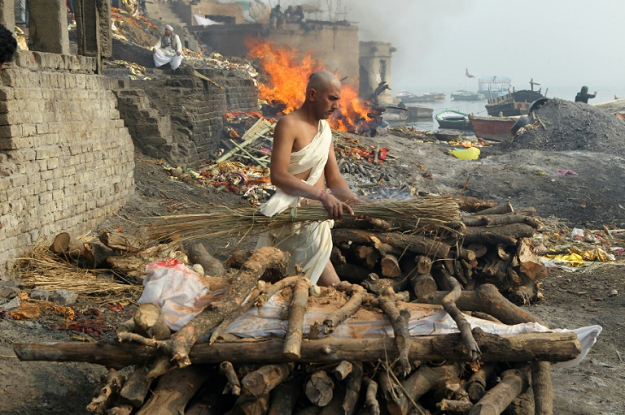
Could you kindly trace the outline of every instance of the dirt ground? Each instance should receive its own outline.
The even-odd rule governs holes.
[[[422,143],[409,139],[390,136],[361,139],[365,143],[390,148],[391,159],[384,165],[383,172],[391,181],[422,192],[457,194],[464,188],[464,194],[509,202],[517,208],[534,207],[540,217],[555,217],[571,226],[598,229],[607,224],[623,227],[625,162],[610,152],[571,151],[557,152],[550,150],[519,148],[502,151],[495,147],[482,149],[482,157],[476,161],[459,160],[448,154],[448,143]],[[552,268],[543,283],[544,302],[530,306],[531,311],[556,328],[572,328],[600,324],[604,330],[587,358],[577,367],[566,369],[552,368],[556,414],[616,415],[625,413],[625,392],[622,387],[625,372],[621,354],[625,354],[625,270],[621,264],[589,267],[572,273]],[[103,319],[102,329],[89,335],[64,329],[52,320],[40,321],[17,321],[0,314],[0,414],[83,414],[103,369],[97,365],[56,363],[20,363],[13,353],[11,344],[21,342],[48,342],[77,340],[76,336],[112,340],[115,326],[132,312],[132,305],[118,307],[108,304],[95,304],[82,298],[75,308],[77,319]],[[108,219],[101,227],[113,229],[120,225],[126,232],[134,232],[156,215],[171,213],[175,209],[209,203],[243,206],[247,203],[241,197],[228,193],[221,193],[170,180],[163,167],[136,155],[136,192],[133,198],[118,214]],[[223,261],[235,247],[236,239],[224,241],[204,241],[211,252]],[[560,176],[556,170],[571,169],[576,175]],[[355,186],[356,178],[347,174],[349,183]],[[255,241],[246,240],[243,245],[250,248]],[[355,188],[362,195],[367,187]]]

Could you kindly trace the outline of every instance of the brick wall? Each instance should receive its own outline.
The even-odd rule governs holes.
[[[103,217],[118,210],[132,194],[134,189],[133,172],[134,166],[132,141],[116,108],[117,100],[109,88],[109,78],[94,75],[95,61],[91,58],[33,52],[20,52],[14,62],[5,66],[0,78],[0,242],[0,267],[42,238],[49,239],[59,232],[66,231],[76,234],[95,228]]]

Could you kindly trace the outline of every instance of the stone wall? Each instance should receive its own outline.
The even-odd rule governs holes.
[[[387,82],[392,88],[392,72],[391,68],[392,56],[396,49],[389,43],[383,42],[369,41],[367,42],[360,42],[360,56],[359,60],[360,66],[360,80],[359,95],[368,99],[381,82]],[[393,96],[391,91],[387,90],[378,96],[380,104],[389,105],[393,102]]]
[[[147,81],[133,81],[128,88],[116,91],[118,97],[120,112],[128,127],[136,146],[146,155],[157,158],[162,158],[175,165],[193,166],[214,157],[215,150],[220,147],[223,128],[223,114],[227,111],[258,111],[258,93],[253,81],[210,69],[197,69],[197,73],[189,72],[163,77],[157,77]]]
[[[118,102],[109,87],[110,79],[94,74],[96,59],[79,56],[63,55],[34,52],[20,52],[13,63],[6,65],[0,77],[0,242],[0,267],[42,238],[47,240],[63,230],[76,235],[92,229],[106,216],[118,210],[133,193],[134,148],[129,134],[116,108]]]

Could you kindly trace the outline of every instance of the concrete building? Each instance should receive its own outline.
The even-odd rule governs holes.
[[[392,86],[392,77],[391,66],[392,54],[397,50],[389,43],[373,41],[360,42],[359,71],[360,76],[359,93],[362,98],[369,98],[381,82],[385,82]],[[391,104],[393,100],[393,95],[391,91],[387,90],[378,96],[380,104],[387,105]]]

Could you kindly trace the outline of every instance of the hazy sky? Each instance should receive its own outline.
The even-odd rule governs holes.
[[[589,86],[591,91],[602,86],[623,86],[625,82],[625,54],[622,49],[625,39],[625,0],[526,0],[521,2],[505,0],[341,0],[341,9],[347,9],[347,19],[356,23],[360,28],[360,40],[377,40],[390,42],[398,49],[393,58],[392,69],[394,89],[401,88],[435,86],[457,86],[463,88],[465,84],[465,67],[476,77],[505,76],[513,78],[513,85],[518,89],[528,88],[530,78],[550,88]],[[282,5],[309,3],[327,8],[327,0],[279,0]],[[468,80],[466,89],[474,89]],[[267,0],[268,3],[277,4],[278,0]]]

